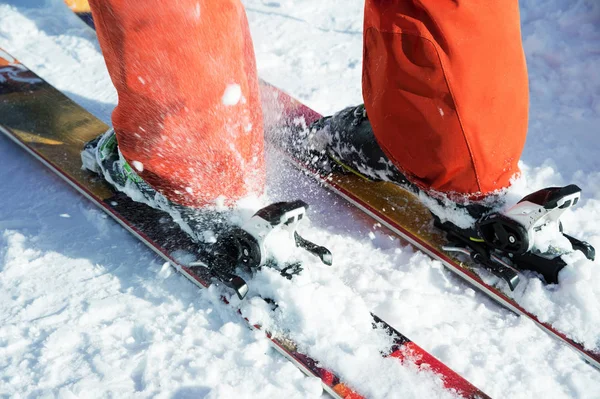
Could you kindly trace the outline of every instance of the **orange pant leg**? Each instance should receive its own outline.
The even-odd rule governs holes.
[[[528,80],[521,39],[518,0],[366,0],[364,34],[363,94],[368,115],[380,146],[401,171],[423,188],[449,193],[468,194],[473,197],[506,187],[518,168],[517,164],[525,142],[528,113]]]
[[[118,93],[118,104],[112,115],[112,120],[122,154],[137,170],[142,178],[172,201],[188,206],[201,207],[222,195],[232,201],[250,193],[260,193],[264,187],[263,125],[254,54],[245,13],[239,0],[179,0],[175,2],[160,0],[90,0],[99,39],[110,75]]]

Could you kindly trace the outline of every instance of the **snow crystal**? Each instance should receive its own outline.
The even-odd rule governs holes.
[[[143,172],[144,170],[144,166],[142,162],[138,161],[133,161],[132,164],[137,171],[139,172]]]
[[[228,106],[232,106],[238,104],[242,96],[241,87],[237,84],[229,84],[225,90],[222,99],[222,104]]]
[[[164,262],[158,274],[160,277],[161,278],[165,279],[171,276],[172,272],[172,269],[169,262]]]

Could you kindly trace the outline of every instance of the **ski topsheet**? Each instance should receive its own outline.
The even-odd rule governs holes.
[[[163,214],[143,204],[134,202],[89,172],[82,169],[80,154],[84,144],[107,130],[108,126],[79,106],[5,52],[0,52],[0,131],[36,158],[111,216],[124,227],[172,265],[179,272],[200,288],[208,287],[211,283],[211,277],[207,269],[200,267],[192,268],[180,263],[173,254],[178,251],[194,252],[194,244],[184,232],[174,223],[155,223]],[[383,328],[393,339],[394,345],[387,351],[388,355],[430,370],[437,374],[447,388],[466,398],[486,398],[486,395],[385,322],[373,314],[374,328]],[[320,378],[324,389],[335,398],[358,398],[363,397],[331,371],[320,367],[318,360],[298,351],[296,345],[289,338],[263,330],[273,347],[306,374]],[[251,328],[262,329],[244,318],[239,309],[236,309]],[[287,109],[287,105],[272,101],[271,105]],[[272,122],[287,121],[294,118],[290,115]],[[281,100],[287,103],[291,100],[282,93]],[[275,90],[264,84],[264,90]]]

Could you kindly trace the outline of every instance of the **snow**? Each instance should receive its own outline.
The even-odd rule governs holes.
[[[61,181],[4,138],[0,136],[0,185],[0,362],[1,394],[10,397],[41,396],[82,397],[319,397],[322,393],[318,380],[306,377],[271,349],[262,334],[245,328],[238,315],[219,301],[220,288],[200,291]],[[276,298],[282,310],[269,317],[264,302],[254,299],[240,304],[249,317],[275,329],[288,331],[301,347],[350,380],[371,397],[441,397],[440,384],[431,374],[403,367],[373,354],[387,344],[386,337],[369,328],[368,311],[374,312],[493,397],[596,398],[600,389],[600,374],[531,323],[503,309],[445,271],[440,264],[402,244],[391,233],[270,155],[269,160],[269,199],[302,199],[310,203],[309,222],[300,229],[304,237],[332,249],[335,264],[329,268],[305,253],[306,270],[291,283],[267,268],[251,281],[251,296],[256,292]],[[563,216],[564,230],[600,248],[600,169],[598,127],[600,123],[600,51],[600,6],[595,0],[520,1],[531,88],[530,132],[521,163],[523,175],[508,192],[509,204],[542,187],[575,183],[583,189],[582,202]],[[361,102],[362,1],[246,0],[260,76],[281,87],[324,114]],[[3,48],[107,123],[117,99],[93,34],[59,1],[9,0],[0,5],[0,41]],[[591,348],[600,346],[600,265],[573,253],[558,286],[545,286],[535,278],[526,279],[515,296],[523,305]],[[240,210],[246,218],[258,205],[258,201],[249,201]]]
[[[238,104],[242,96],[241,87],[237,84],[229,84],[226,88],[222,97],[222,104],[228,106],[232,106]]]
[[[144,168],[144,166],[142,162],[138,161],[133,161],[132,164],[137,171],[139,172],[143,172]]]

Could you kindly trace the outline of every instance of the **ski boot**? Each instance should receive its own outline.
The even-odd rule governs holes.
[[[329,168],[340,168],[347,172],[355,174],[364,179],[371,181],[389,181],[415,194],[423,193],[420,189],[408,179],[389,159],[378,144],[363,104],[346,108],[334,115],[322,118],[316,121],[310,126],[310,131],[319,138],[311,140],[320,144],[320,154],[326,155],[326,160],[321,159],[322,163],[333,163]],[[486,201],[486,204],[472,202],[463,204],[455,203],[457,208],[465,210],[475,220],[491,210],[493,201]],[[440,198],[426,195],[444,207],[445,205]],[[318,151],[315,147],[308,146],[313,153]]]
[[[390,181],[400,185],[412,191],[418,190],[416,186],[412,185],[387,157],[381,149],[376,140],[366,113],[364,105],[346,108],[332,116],[324,117],[314,122],[310,127],[310,131],[320,136],[319,140],[325,148],[320,151],[325,151],[329,159],[342,168],[349,172],[357,174],[361,177],[374,181]]]
[[[295,263],[281,267],[271,259],[265,243],[267,236],[278,229],[287,230],[296,245],[319,257],[327,265],[332,265],[332,256],[330,251],[303,238],[296,230],[299,222],[304,218],[308,205],[302,201],[282,202],[275,203],[261,209],[247,222],[240,227],[231,224],[224,213],[205,209],[201,210],[185,207],[170,201],[139,177],[119,152],[115,132],[111,129],[104,134],[85,144],[81,154],[83,168],[103,176],[106,181],[133,200],[168,213],[181,229],[186,232],[197,245],[198,261],[190,263],[190,267],[206,267],[212,276],[234,290],[239,298],[243,299],[248,291],[248,286],[244,279],[235,274],[237,268],[253,271],[265,265],[278,269],[284,277],[290,278],[302,270],[301,264]],[[207,230],[213,232],[208,241],[204,234]]]
[[[121,155],[118,149],[117,141],[115,133],[113,129],[109,129],[107,132],[86,143],[81,153],[82,165],[83,168],[104,176],[107,181],[112,184],[121,187],[125,187],[130,182],[140,194],[148,200],[150,200],[153,189],[139,177]]]
[[[578,202],[581,190],[575,184],[561,188],[547,188],[526,196],[517,205],[506,212],[497,212],[502,206],[502,198],[494,197],[485,201],[460,204],[455,203],[456,208],[465,210],[474,220],[473,226],[460,227],[450,221],[442,222],[440,216],[430,209],[434,219],[434,225],[446,233],[449,243],[443,249],[449,252],[466,254],[476,263],[506,282],[512,291],[519,283],[520,270],[531,270],[539,273],[547,283],[557,283],[560,270],[566,265],[560,256],[566,252],[553,247],[543,251],[534,246],[535,236],[546,227],[558,226],[562,234],[559,217],[565,210]],[[387,157],[377,143],[363,105],[347,108],[332,116],[322,118],[311,124],[310,131],[313,136],[306,147],[312,152],[313,160],[324,170],[338,168],[371,181],[390,181],[418,195],[424,195],[445,207],[447,202],[423,192],[400,172]],[[565,234],[573,249],[582,251],[588,259],[594,259],[595,251],[591,245]]]
[[[207,209],[199,210],[179,205],[170,201],[146,182],[138,175],[121,154],[118,148],[117,138],[113,129],[109,129],[106,133],[86,143],[81,154],[83,168],[100,175],[110,184],[119,191],[125,194],[134,201],[143,203],[151,207],[165,212],[195,241],[204,241],[204,231],[221,231],[227,223],[223,214],[219,212]]]

